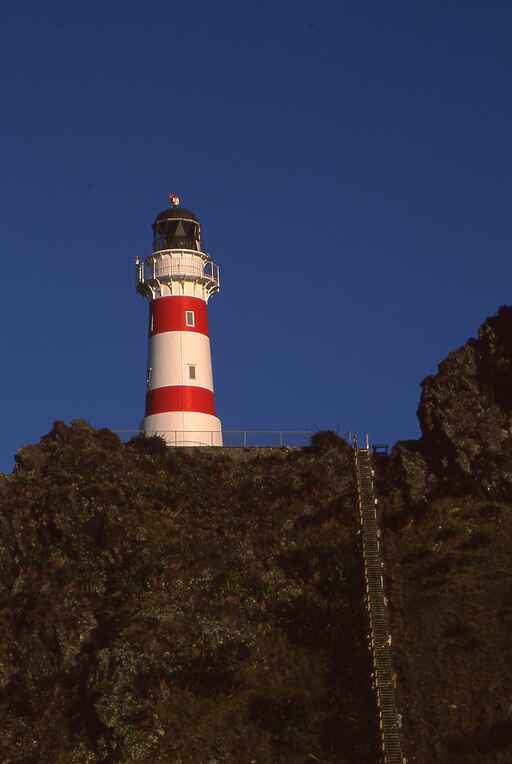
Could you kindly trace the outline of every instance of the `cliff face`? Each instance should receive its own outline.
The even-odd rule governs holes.
[[[333,435],[315,436],[311,449],[167,450],[157,438],[123,445],[113,434],[77,421],[68,427],[59,422],[39,443],[20,450],[14,475],[0,477],[0,761],[4,764],[121,764],[136,761],[154,764],[375,763],[378,759],[375,701],[371,689],[351,448]],[[420,440],[397,443],[390,457],[375,456],[386,565],[384,577],[390,609],[404,748],[408,761],[420,764],[509,764],[512,759],[512,387],[512,307],[483,323],[478,335],[440,364],[438,374],[424,380],[418,413],[423,432]]]
[[[112,434],[77,422],[68,428],[59,422],[41,442],[18,453],[16,474],[0,479],[0,595],[2,600],[0,654],[0,761],[8,763],[184,762],[374,762],[376,734],[354,508],[355,499],[350,448],[336,438],[323,449],[180,452],[164,448],[158,439],[124,445]]]
[[[408,761],[425,764],[509,764],[512,760],[512,642],[510,638],[512,623],[512,502],[486,500],[467,494],[428,501],[421,517],[412,516],[405,527],[385,530],[386,582],[391,606],[395,669],[398,676],[400,707],[403,717],[403,730]]]
[[[429,764],[439,762],[473,764],[508,764],[512,759],[512,643],[509,636],[512,619],[512,365],[512,308],[506,307],[483,323],[476,338],[452,353],[439,365],[438,374],[424,379],[418,413],[422,431],[420,440],[397,443],[389,460],[381,457],[378,462],[387,558],[387,584],[390,595],[395,656],[404,718],[404,733],[409,760]]]

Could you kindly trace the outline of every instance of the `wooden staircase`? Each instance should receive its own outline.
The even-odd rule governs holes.
[[[376,507],[377,501],[374,494],[373,481],[374,473],[367,436],[366,448],[358,448],[356,438],[354,438],[354,458],[358,497],[359,519],[360,519],[366,588],[366,602],[368,611],[370,628],[369,639],[373,662],[373,684],[376,691],[382,750],[384,764],[406,764],[406,759],[402,753],[399,730],[401,725],[396,703],[395,684],[391,652],[391,638],[387,608],[387,602],[384,591],[383,566],[380,537]]]

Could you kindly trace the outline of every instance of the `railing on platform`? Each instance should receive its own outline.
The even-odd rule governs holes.
[[[137,258],[136,263],[136,281],[139,288],[143,288],[144,284],[156,281],[165,281],[175,279],[189,279],[203,281],[212,285],[217,291],[220,287],[220,270],[218,265],[205,253],[196,250],[180,249],[172,250],[162,250],[154,253],[143,261]]]

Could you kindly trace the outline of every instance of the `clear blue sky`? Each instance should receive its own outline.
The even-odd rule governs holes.
[[[147,306],[134,290],[133,260],[150,252],[151,224],[172,189],[201,217],[206,247],[222,269],[222,292],[210,302],[217,406],[225,427],[312,429],[337,426],[369,432],[374,440],[390,442],[419,435],[416,414],[421,379],[436,371],[438,361],[473,335],[483,319],[511,300],[512,106],[512,9],[509,3],[289,1],[229,2],[29,2],[3,7],[0,51],[1,67],[2,414],[0,429],[0,470],[11,470],[15,449],[45,434],[55,419],[85,418],[97,426],[136,427],[144,412]]]

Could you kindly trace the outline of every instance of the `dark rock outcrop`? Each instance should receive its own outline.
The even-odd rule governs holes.
[[[422,434],[418,441],[405,441],[397,443],[391,454],[391,482],[402,489],[406,500],[413,505],[422,504],[430,497],[450,492],[480,494],[499,499],[512,496],[512,307],[501,307],[496,316],[487,319],[480,328],[476,339],[469,339],[465,345],[449,354],[439,365],[437,374],[424,379],[418,413]]]

